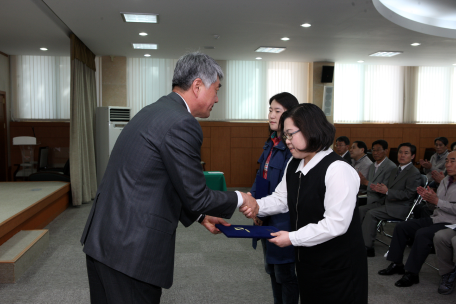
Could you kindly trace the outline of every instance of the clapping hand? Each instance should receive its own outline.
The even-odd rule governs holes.
[[[361,185],[365,185],[367,186],[369,182],[364,176],[361,172],[358,171],[358,172],[360,179],[360,183]]]
[[[251,218],[251,219],[255,218],[258,213],[259,209],[259,207],[256,201],[252,196],[242,192],[240,192],[243,199],[243,203],[239,209],[239,211],[243,213],[247,218]]]
[[[421,166],[427,169],[431,169],[432,165],[429,161],[425,159],[426,160],[420,159],[419,162]]]
[[[443,172],[440,172],[436,170],[433,170],[431,174],[432,177],[436,183],[441,184],[439,183],[443,180],[445,176]]]
[[[387,186],[382,183],[376,185],[374,191],[384,194],[385,194],[389,191],[388,190]]]
[[[437,205],[439,199],[435,192],[430,188],[429,187],[426,189],[422,187],[418,187],[417,190],[418,194],[422,196],[422,197],[425,201],[434,205]]]
[[[222,232],[217,228],[216,229],[215,224],[221,224],[225,226],[230,226],[231,224],[226,222],[224,219],[216,217],[211,217],[213,216],[206,215],[204,219],[201,223],[205,228],[213,234],[218,234]]]

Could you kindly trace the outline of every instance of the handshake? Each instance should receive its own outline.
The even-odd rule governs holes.
[[[240,192],[243,199],[243,204],[240,206],[239,211],[241,212],[248,218],[254,219],[258,213],[259,209],[259,206],[255,198],[252,197],[250,193],[246,194],[247,193]]]

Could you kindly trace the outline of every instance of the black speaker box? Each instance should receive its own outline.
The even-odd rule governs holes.
[[[322,72],[321,83],[332,83],[333,81],[334,66],[322,66]]]

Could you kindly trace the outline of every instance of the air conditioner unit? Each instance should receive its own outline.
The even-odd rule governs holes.
[[[100,184],[106,169],[112,149],[121,131],[130,120],[130,116],[131,108],[127,107],[98,107],[96,111],[96,153],[97,175],[97,183]]]

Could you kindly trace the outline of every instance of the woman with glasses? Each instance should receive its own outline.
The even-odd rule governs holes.
[[[286,111],[300,104],[294,95],[285,92],[272,96],[269,101],[270,106],[268,116],[270,135],[263,148],[264,150],[258,161],[260,165],[255,181],[251,189],[251,193],[257,200],[272,193],[282,178],[286,165],[291,157],[291,154],[284,142],[278,134],[278,127],[281,115]],[[283,249],[262,239],[262,244],[264,256],[264,261],[266,273],[270,275],[274,299],[274,303],[298,303],[299,297],[299,290],[295,272],[294,255],[294,249],[291,245]],[[255,219],[255,225],[273,226],[281,230],[290,231],[290,218],[289,213],[284,213]],[[256,250],[257,240],[253,238],[253,246]]]
[[[367,261],[356,202],[356,198],[359,186],[359,177],[356,171],[329,147],[333,143],[335,132],[334,126],[328,122],[322,110],[313,104],[301,104],[281,116],[280,125],[286,144],[292,155],[283,176],[274,193],[262,199],[257,200],[259,207],[259,217],[289,212],[291,221],[291,232],[281,231],[271,234],[275,237],[268,241],[280,247],[295,246],[296,268],[300,292],[301,303],[367,303]]]

